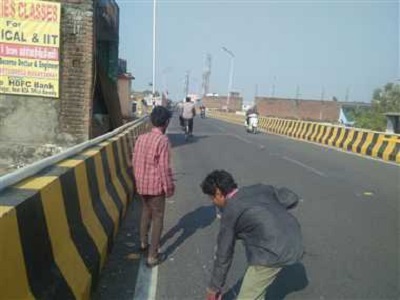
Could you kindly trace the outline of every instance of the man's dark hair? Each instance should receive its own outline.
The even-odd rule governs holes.
[[[208,174],[202,183],[201,186],[203,193],[214,197],[217,187],[225,197],[227,195],[232,191],[237,188],[237,185],[232,176],[232,175],[224,170],[214,170],[212,173]]]
[[[191,97],[186,97],[186,102],[191,102]]]
[[[156,127],[164,127],[167,123],[170,118],[171,118],[171,114],[165,107],[161,106],[156,106],[152,111],[150,117],[151,123]]]

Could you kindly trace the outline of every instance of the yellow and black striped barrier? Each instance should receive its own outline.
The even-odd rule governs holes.
[[[139,134],[149,129],[148,121],[144,120],[112,137],[79,153],[41,171],[37,174],[6,188],[0,192],[0,299],[89,299],[91,291],[96,284],[130,200],[134,189],[130,165],[132,148],[135,140]]]
[[[380,132],[376,132],[360,129],[313,122],[300,121],[265,117],[260,117],[259,122],[259,129],[265,132],[289,136],[296,139],[305,140],[322,144],[342,149],[346,151],[357,153],[363,155],[381,159],[386,161],[390,161],[400,163],[400,135],[396,134],[387,134]],[[215,118],[229,122],[243,125],[246,116],[229,113],[210,111],[208,115]]]

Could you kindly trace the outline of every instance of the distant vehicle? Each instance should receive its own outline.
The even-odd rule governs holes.
[[[249,114],[245,121],[245,127],[247,131],[247,132],[255,134],[258,132],[258,115],[254,113],[250,114]]]

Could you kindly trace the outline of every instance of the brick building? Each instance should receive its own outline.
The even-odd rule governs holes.
[[[91,137],[116,127],[121,123],[119,101],[115,104],[107,104],[117,97],[116,78],[117,72],[113,73],[113,66],[118,64],[118,6],[114,0],[97,1],[93,0],[67,0],[51,1],[61,3],[59,61],[59,98],[53,98],[23,95],[0,94],[0,175],[12,169],[25,165],[78,143],[85,141]],[[100,106],[103,114],[109,117],[108,124],[99,130],[94,130],[97,114]]]
[[[227,96],[204,96],[201,100],[202,104],[207,108],[210,109],[226,109],[227,105]],[[235,97],[231,97],[230,96],[228,109],[231,111],[240,111],[242,110],[243,98],[239,96],[233,96]]]
[[[255,97],[255,103],[258,111],[261,115],[266,116],[290,119],[313,121],[330,122],[338,122],[340,111],[340,104],[336,101],[321,101],[315,100],[293,99],[262,97]]]

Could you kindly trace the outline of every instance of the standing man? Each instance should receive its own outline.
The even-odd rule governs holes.
[[[192,102],[190,97],[186,97],[186,101],[183,105],[183,109],[182,116],[185,122],[188,122],[189,130],[189,134],[192,135],[193,133],[193,119],[195,116],[196,115],[195,104]]]
[[[141,218],[140,232],[141,250],[144,251],[148,249],[147,266],[152,267],[158,264],[162,261],[161,255],[159,254],[160,240],[163,227],[165,207],[165,199],[169,197],[173,196],[175,188],[173,180],[170,158],[170,143],[165,133],[168,126],[171,115],[169,111],[164,107],[160,106],[156,106],[151,113],[150,117],[153,127],[151,132],[139,136],[135,144],[133,155],[133,167],[137,190],[138,193],[141,197],[143,206]],[[149,242],[148,235],[151,226],[151,242],[148,248]]]
[[[219,233],[217,241],[217,250],[211,280],[207,292],[207,299],[219,299],[232,261],[236,239],[241,239],[244,243],[248,265],[239,294],[237,299],[244,300],[264,299],[268,287],[274,280],[282,267],[298,262],[303,256],[302,237],[299,224],[295,217],[286,210],[297,206],[299,198],[295,193],[288,189],[258,184],[238,189],[233,177],[228,172],[218,169],[207,176],[201,185],[202,191],[211,197],[215,205],[223,209]]]

